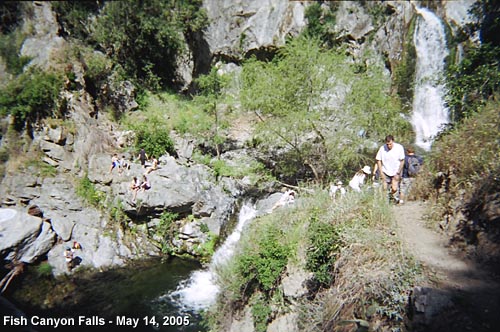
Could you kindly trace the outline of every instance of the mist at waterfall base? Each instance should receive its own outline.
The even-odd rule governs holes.
[[[197,312],[207,308],[215,302],[219,289],[216,278],[215,270],[228,262],[234,254],[239,240],[246,224],[256,216],[257,211],[251,204],[247,203],[242,206],[239,214],[237,225],[231,234],[217,250],[214,254],[210,263],[207,269],[196,271],[191,274],[190,278],[181,282],[177,290],[162,297],[181,306],[185,309],[183,310]]]
[[[413,111],[411,121],[416,134],[416,144],[427,151],[431,148],[432,142],[435,137],[449,121],[449,113],[444,100],[446,93],[446,89],[444,83],[444,78],[445,60],[448,54],[444,25],[436,15],[426,8],[416,8],[419,15],[414,35],[415,48],[417,53],[415,86],[413,102]]]

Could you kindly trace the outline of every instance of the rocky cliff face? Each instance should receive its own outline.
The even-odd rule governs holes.
[[[305,7],[304,3],[284,0],[232,1],[216,1],[206,0],[203,4],[211,23],[206,32],[205,37],[210,49],[212,56],[228,59],[240,60],[249,54],[258,54],[267,50],[273,50],[284,45],[286,36],[296,36],[305,26],[304,11]]]

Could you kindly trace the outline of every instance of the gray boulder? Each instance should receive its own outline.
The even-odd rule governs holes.
[[[11,209],[0,208],[0,254],[4,259],[21,261],[27,263],[32,263],[45,254],[52,248],[56,238],[55,234],[52,230],[49,223],[43,222],[42,219],[17,210]]]
[[[265,1],[261,0],[256,1],[228,0],[205,0],[203,4],[211,23],[206,31],[205,36],[210,49],[210,53],[214,55],[221,55],[232,58],[240,58],[248,52],[269,49],[273,49],[285,45],[285,38],[289,35],[297,35],[305,26],[304,12],[305,6],[300,2],[294,2],[286,0]]]

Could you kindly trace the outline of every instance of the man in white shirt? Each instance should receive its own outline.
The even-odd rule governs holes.
[[[386,190],[389,183],[391,186],[391,193],[397,201],[397,193],[402,172],[404,166],[405,154],[403,146],[394,142],[394,138],[391,134],[385,137],[385,144],[379,148],[376,157],[378,167],[381,171],[380,174],[384,190]]]

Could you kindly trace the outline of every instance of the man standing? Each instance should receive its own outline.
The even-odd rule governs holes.
[[[392,196],[396,201],[398,200],[397,195],[402,172],[404,166],[405,154],[403,146],[394,142],[394,138],[391,134],[385,137],[385,144],[379,148],[376,157],[378,168],[381,171],[380,174],[384,190],[387,190],[387,187],[390,183]]]

